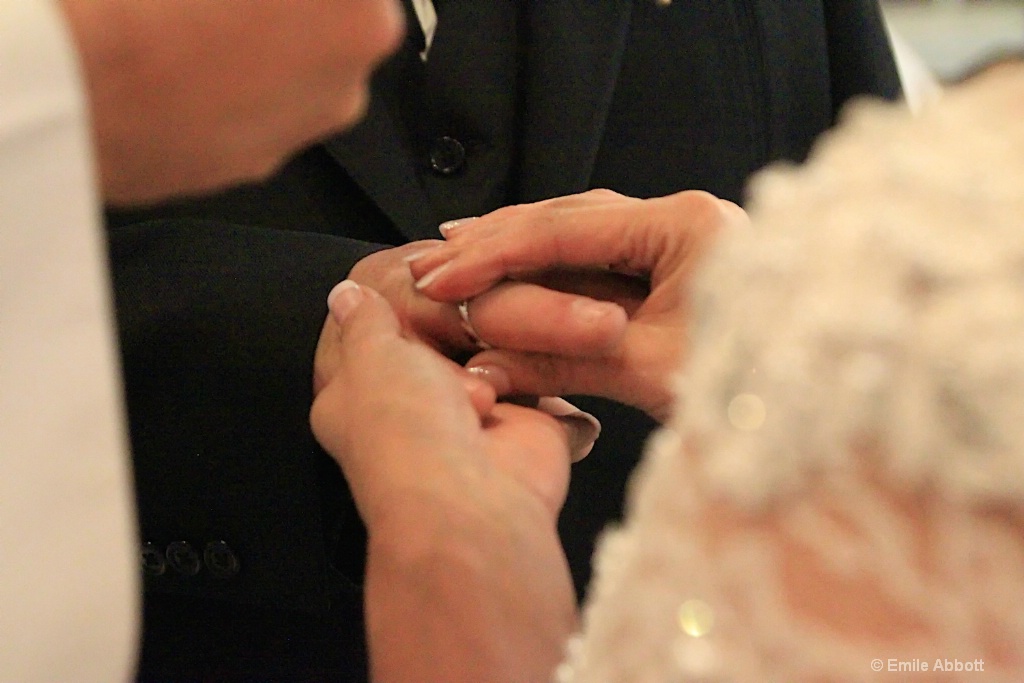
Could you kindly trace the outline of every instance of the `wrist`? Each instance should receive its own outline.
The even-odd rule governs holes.
[[[375,681],[408,680],[411,675],[433,670],[436,681],[546,680],[562,656],[563,642],[578,625],[572,584],[554,525],[540,504],[510,508],[498,514],[457,504],[417,509],[416,514],[391,516],[370,533],[367,572],[367,624]]]

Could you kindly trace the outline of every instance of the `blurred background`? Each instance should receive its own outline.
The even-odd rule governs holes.
[[[956,80],[982,62],[1002,53],[1024,50],[1024,0],[883,0],[882,5],[890,29],[894,31],[897,45],[902,41],[940,81]]]

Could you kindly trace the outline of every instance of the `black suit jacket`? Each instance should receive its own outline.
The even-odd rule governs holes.
[[[308,427],[312,357],[324,316],[326,293],[360,258],[383,246],[437,236],[438,216],[417,180],[414,163],[381,96],[387,79],[379,78],[366,121],[349,133],[306,151],[269,182],[228,192],[214,198],[110,216],[111,254],[128,401],[142,537],[150,559],[141,676],[147,680],[358,680],[366,676],[360,612],[363,533],[336,466],[315,444]],[[741,202],[744,182],[753,171],[776,159],[801,160],[847,99],[860,94],[898,97],[898,82],[876,4],[869,0],[720,0],[656,7],[653,2],[618,0],[539,0],[529,5],[514,202],[527,202],[602,186],[633,196],[654,196],[696,187]],[[576,468],[560,527],[577,586],[585,587],[594,538],[604,524],[619,515],[625,481],[653,424],[638,412],[610,402],[587,399],[578,402],[601,417],[605,430],[593,454]],[[208,543],[225,542],[240,565],[236,574],[222,579],[201,560]],[[196,575],[180,574],[181,556],[159,558],[169,544],[185,541],[200,560]]]

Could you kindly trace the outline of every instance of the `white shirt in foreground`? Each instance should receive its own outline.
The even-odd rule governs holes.
[[[139,600],[134,516],[108,284],[86,108],[70,37],[52,0],[18,0],[0,3],[0,681],[119,681],[133,675]]]

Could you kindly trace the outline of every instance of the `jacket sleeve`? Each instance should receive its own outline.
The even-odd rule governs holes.
[[[333,462],[317,446],[308,427],[313,354],[326,313],[326,296],[332,285],[345,277],[356,261],[383,246],[322,234],[279,230],[195,219],[147,221],[110,229],[111,260],[131,434],[147,589],[310,611],[327,609],[334,580],[326,540],[338,517],[325,511],[338,504],[338,491],[325,492],[326,481],[343,486]]]

